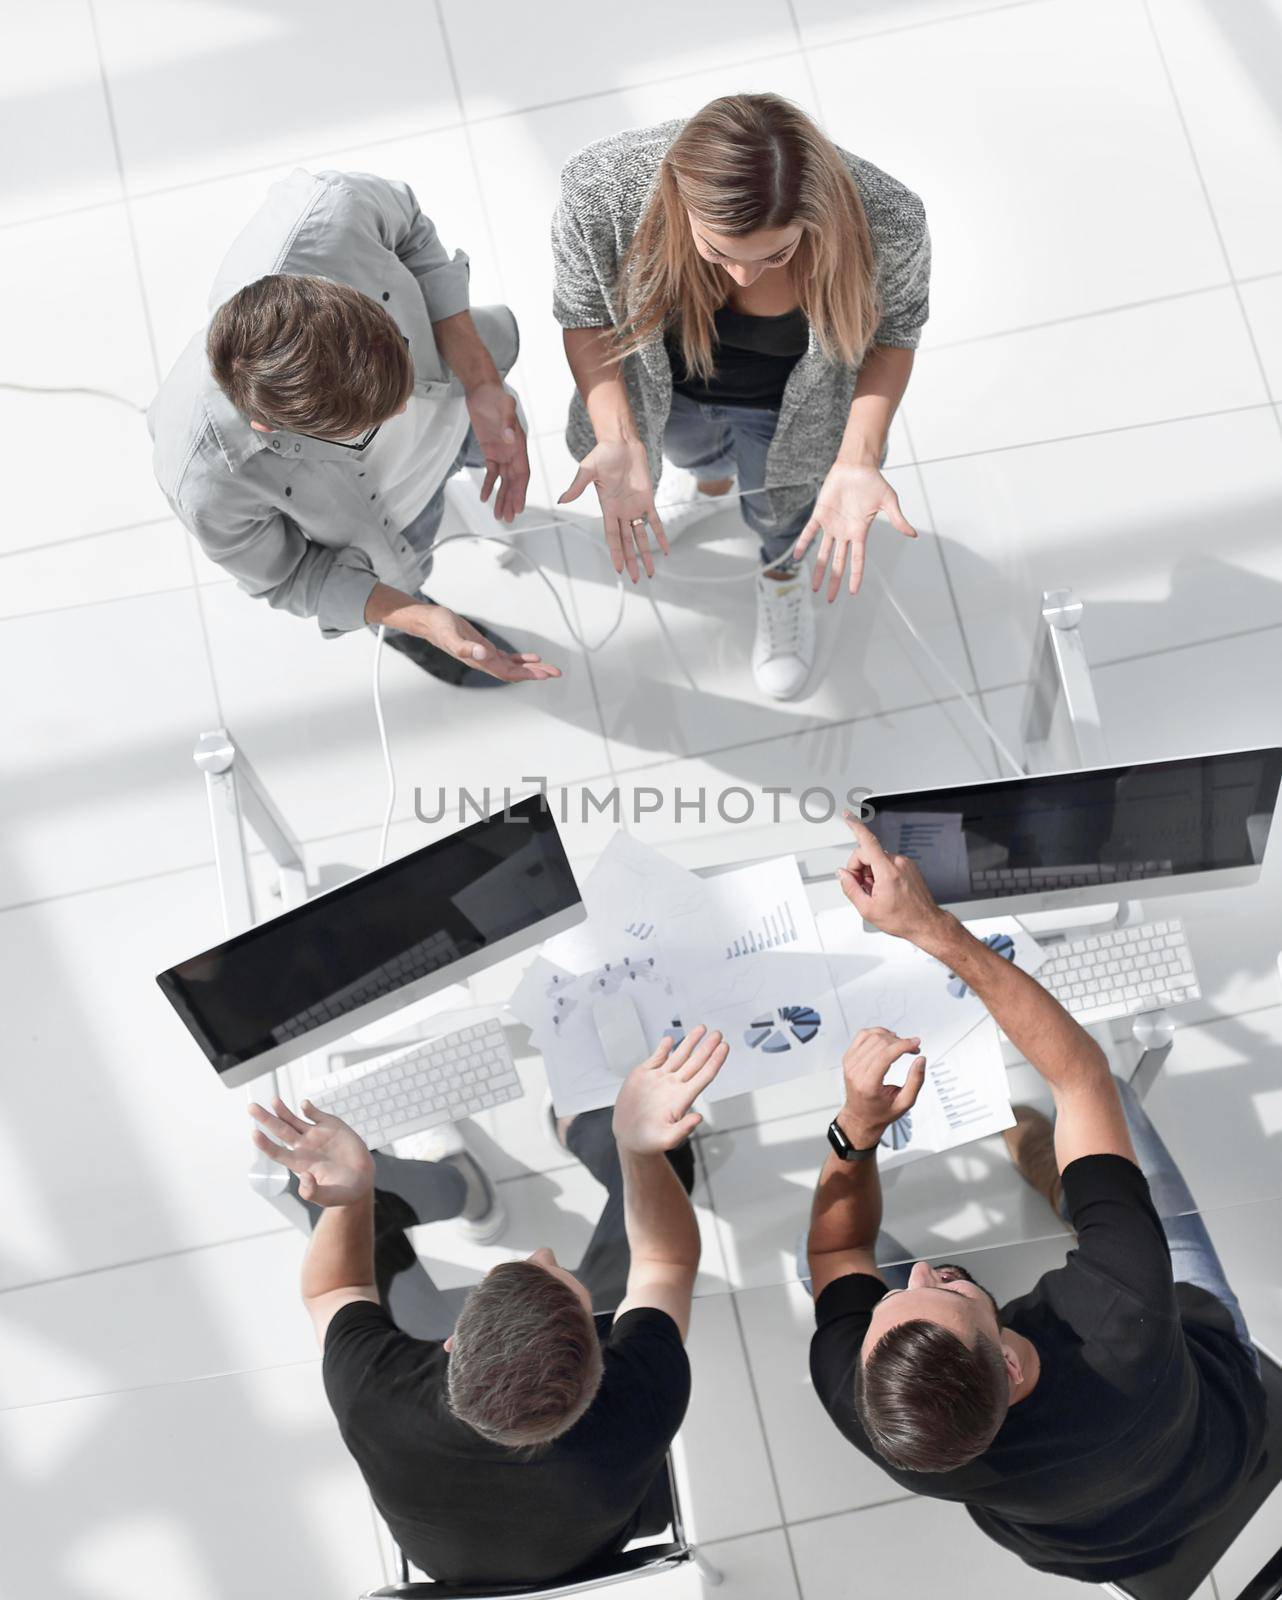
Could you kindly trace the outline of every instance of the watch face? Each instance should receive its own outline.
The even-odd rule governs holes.
[[[839,1157],[846,1160],[853,1147],[835,1119],[830,1124],[827,1131],[827,1136],[830,1144]]]

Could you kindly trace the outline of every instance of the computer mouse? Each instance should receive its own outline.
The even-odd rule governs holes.
[[[592,999],[592,1013],[608,1070],[620,1079],[625,1077],[651,1054],[638,1011],[630,995],[624,989],[611,993],[601,993]]]

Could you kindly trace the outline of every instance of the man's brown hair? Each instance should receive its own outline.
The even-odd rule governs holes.
[[[967,1464],[988,1449],[1009,1409],[1009,1383],[1000,1345],[986,1334],[979,1334],[972,1348],[940,1324],[921,1319],[901,1322],[884,1334],[856,1369],[855,1406],[865,1433],[880,1455],[893,1467],[920,1472],[945,1472]]]
[[[413,386],[413,367],[405,340],[385,308],[352,287],[313,276],[271,275],[245,286],[216,310],[208,330],[207,354],[215,379],[232,404],[247,418],[278,428],[330,440],[347,440],[388,419],[407,401]]]
[[[599,1387],[604,1366],[594,1320],[570,1286],[533,1261],[515,1261],[496,1266],[469,1295],[455,1327],[448,1371],[448,1396],[451,1409],[458,1418],[490,1441],[514,1447],[544,1445],[567,1431],[590,1407]]]

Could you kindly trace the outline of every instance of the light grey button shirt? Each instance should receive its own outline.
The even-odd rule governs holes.
[[[408,186],[363,173],[299,171],[272,186],[263,205],[235,241],[217,274],[209,300],[211,312],[243,286],[269,274],[316,275],[352,286],[386,307],[408,342],[416,378],[407,414],[391,420],[364,452],[289,432],[257,433],[221,392],[208,366],[204,330],[192,338],[148,411],[157,479],[173,510],[209,555],[249,593],[298,616],[315,616],[323,634],[332,637],[364,626],[364,607],[377,580],[413,592],[421,578],[421,561],[400,534],[446,476],[467,430],[463,388],[442,363],[431,324],[469,309],[468,257],[447,252]],[[511,368],[517,348],[515,321],[504,307],[476,309],[477,328],[502,373]],[[407,514],[407,497],[422,487],[420,503]],[[418,438],[393,438],[391,430],[415,430]],[[406,484],[407,463],[412,463],[414,484]]]

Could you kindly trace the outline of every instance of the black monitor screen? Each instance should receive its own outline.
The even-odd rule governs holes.
[[[871,795],[869,826],[886,849],[917,861],[938,901],[951,904],[1063,889],[1101,886],[1254,865],[1261,861],[1282,775],[1282,748],[1261,749],[1047,775],[909,794]]]
[[[538,794],[290,910],[158,975],[157,981],[215,1067],[222,1073],[450,964],[579,903],[579,893],[551,814]]]

